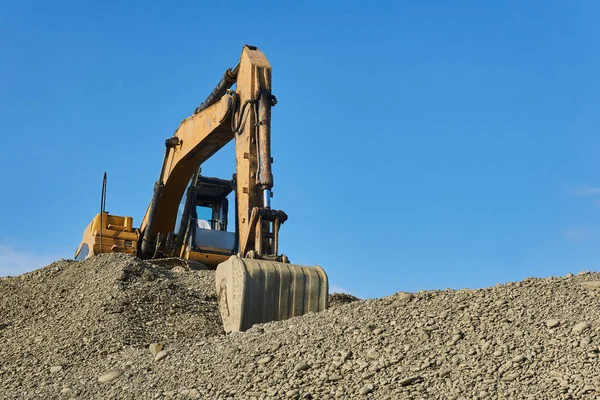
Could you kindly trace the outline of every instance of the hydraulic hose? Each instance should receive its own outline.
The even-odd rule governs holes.
[[[203,103],[194,110],[194,115],[197,114],[210,106],[214,104],[225,94],[227,90],[231,88],[236,81],[239,69],[239,61],[233,69],[229,69],[225,72],[223,77],[217,85],[209,95]]]

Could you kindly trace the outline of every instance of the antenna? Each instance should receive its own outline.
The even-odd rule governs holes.
[[[102,187],[101,199],[100,218],[100,253],[104,252],[103,251],[102,235],[103,225],[103,214],[105,210],[106,197],[106,193],[107,175],[105,171],[104,173]]]

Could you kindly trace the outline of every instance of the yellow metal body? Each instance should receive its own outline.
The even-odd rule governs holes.
[[[215,90],[220,97],[207,102],[205,107],[199,107],[193,115],[183,120],[172,137],[166,140],[166,151],[159,178],[155,186],[155,193],[138,230],[132,227],[132,218],[115,216],[104,213],[95,217],[85,230],[75,258],[80,259],[107,252],[124,252],[147,258],[177,256],[217,268],[217,285],[224,324],[227,331],[243,330],[255,323],[283,319],[309,312],[321,311],[327,307],[328,278],[321,267],[306,267],[290,264],[286,257],[278,254],[278,239],[279,227],[287,218],[284,212],[270,209],[271,189],[273,185],[270,150],[270,109],[277,101],[271,94],[271,67],[265,55],[255,47],[244,46],[239,63],[233,70],[229,70]],[[200,166],[220,149],[235,138],[236,165],[237,255],[208,253],[193,251],[186,240],[173,242],[178,209],[188,184]],[[235,76],[235,92],[218,87],[229,75]]]
[[[195,251],[191,251],[188,246],[184,246],[184,252],[181,256],[181,258],[187,259],[201,263],[211,268],[216,268],[217,265],[227,260],[231,255],[224,254],[208,253]]]
[[[82,241],[75,254],[75,258],[80,260],[85,259],[97,254],[115,252],[119,252],[133,254],[137,254],[137,250],[139,235],[139,231],[133,229],[133,221],[132,217],[128,217],[114,216],[104,212],[101,214],[96,215],[84,231]]]

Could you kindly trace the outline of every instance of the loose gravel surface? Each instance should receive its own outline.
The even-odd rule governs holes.
[[[600,273],[583,273],[573,276],[526,280],[478,290],[447,290],[400,293],[380,299],[362,301],[340,294],[331,297],[332,306],[326,311],[284,321],[258,325],[244,333],[224,335],[220,326],[212,271],[179,271],[156,267],[124,255],[103,255],[84,262],[61,261],[19,277],[0,278],[0,398],[13,399],[166,399],[332,399],[594,399],[600,397]]]

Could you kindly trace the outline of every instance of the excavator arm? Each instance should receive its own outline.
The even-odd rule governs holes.
[[[272,159],[270,150],[271,132],[271,107],[277,102],[271,91],[271,67],[265,55],[254,47],[244,46],[239,64],[227,71],[224,77],[204,103],[196,109],[193,115],[183,120],[173,136],[165,141],[166,151],[159,179],[155,185],[153,198],[140,227],[142,234],[141,253],[143,257],[150,258],[157,253],[155,248],[175,230],[178,207],[187,185],[199,166],[229,142],[235,139],[239,253],[245,257],[262,258],[281,261],[286,257],[278,255],[278,237],[279,227],[288,218],[284,212],[271,209],[270,202],[273,184]],[[236,86],[235,91],[229,89],[234,82]]]
[[[162,240],[166,238],[170,232],[174,232],[177,215],[177,211],[187,185],[199,166],[234,138],[229,122],[234,105],[235,95],[231,94],[226,94],[218,101],[204,110],[183,120],[179,127],[173,136],[165,141],[166,150],[159,178],[155,184],[153,198],[142,221],[140,228],[142,239],[140,253],[143,258],[152,258],[158,243],[159,247]]]

